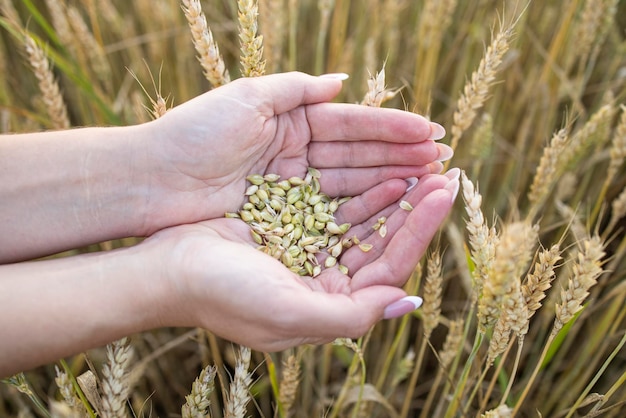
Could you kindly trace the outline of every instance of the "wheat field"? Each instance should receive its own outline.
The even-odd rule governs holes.
[[[342,72],[350,74],[337,101],[398,108],[419,113],[447,127],[445,142],[456,150],[451,165],[462,169],[461,197],[405,289],[424,298],[424,306],[413,315],[379,323],[361,340],[341,339],[323,346],[304,346],[278,353],[251,352],[200,329],[162,329],[138,335],[8,378],[0,386],[0,416],[13,417],[482,417],[622,417],[626,415],[626,223],[626,0],[493,1],[423,0],[0,0],[0,133],[27,132],[83,126],[138,124],[160,116],[173,106],[234,79],[295,70],[315,74]],[[68,251],[56,257],[133,245],[140,239],[132,237]]]

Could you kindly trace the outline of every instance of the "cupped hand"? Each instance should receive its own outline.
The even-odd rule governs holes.
[[[439,172],[442,166],[439,161],[451,157],[451,151],[448,146],[432,141],[444,135],[444,129],[416,114],[393,109],[383,109],[351,104],[329,103],[341,90],[341,81],[331,78],[310,76],[302,73],[285,73],[249,79],[240,79],[206,93],[176,107],[159,119],[148,124],[151,133],[149,147],[154,169],[149,172],[151,185],[147,234],[166,226],[221,217],[225,212],[236,211],[243,202],[246,176],[256,173],[262,174],[275,173],[285,178],[293,176],[303,177],[308,166],[320,169],[322,188],[331,196],[355,196],[388,179],[404,179]]]
[[[350,269],[346,276],[336,268],[325,269],[315,278],[297,276],[275,259],[256,249],[247,224],[237,219],[217,219],[162,230],[142,244],[157,251],[164,264],[161,278],[166,285],[170,303],[164,303],[160,313],[160,326],[201,326],[226,339],[263,351],[276,351],[306,343],[318,344],[330,341],[338,337],[360,337],[379,320],[404,314],[415,308],[402,300],[406,293],[399,287],[407,280],[449,211],[458,190],[458,170],[451,170],[447,175],[427,175],[409,192],[405,194],[406,184],[398,180],[386,181],[341,206],[336,215],[340,222],[351,222],[354,227],[347,233],[373,245],[372,251],[363,252],[355,245],[343,253],[339,261]],[[371,229],[374,220],[383,215],[387,217],[388,232],[383,238]],[[409,201],[415,208],[410,212],[399,208],[398,198]]]

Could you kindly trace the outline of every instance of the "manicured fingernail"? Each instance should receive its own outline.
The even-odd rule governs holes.
[[[443,138],[446,134],[446,132],[445,128],[441,125],[435,122],[430,122],[431,131],[430,135],[428,139],[434,140],[438,140]]]
[[[437,174],[441,173],[444,167],[442,163],[438,161],[433,161],[435,162],[430,163],[427,165],[428,169],[431,174]]]
[[[461,173],[460,169],[455,167],[449,170],[445,173],[444,174],[448,179],[452,180],[459,179],[460,177],[460,173]]]
[[[415,177],[411,177],[404,180],[407,182],[408,186],[406,190],[406,192],[410,191],[412,189],[417,185],[418,181],[419,180]]]
[[[328,73],[318,76],[321,78],[325,78],[338,80],[342,81],[348,79],[349,77],[349,75],[345,73]]]
[[[460,183],[458,179],[453,179],[455,180],[450,180],[444,187],[444,189],[448,190],[451,194],[451,201],[454,202],[458,194],[460,186]]]
[[[395,302],[394,302],[387,306],[384,310],[383,319],[390,319],[399,317],[409,313],[419,308],[422,304],[422,298],[415,296],[407,296]]]
[[[437,144],[439,155],[437,159],[439,161],[446,161],[451,159],[454,154],[453,149],[447,145],[445,144]]]

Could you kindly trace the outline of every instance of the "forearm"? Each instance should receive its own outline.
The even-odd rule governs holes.
[[[146,167],[148,157],[142,142],[146,133],[145,125],[128,127],[88,128],[32,134],[9,135],[0,137],[0,263],[10,262],[33,258],[97,242],[141,234],[150,185]]]
[[[165,294],[152,280],[156,277],[147,269],[155,268],[154,263],[141,262],[142,258],[136,256],[138,247],[52,260],[30,262],[0,266],[0,362],[0,378],[44,364],[99,346],[128,335],[159,326],[158,309],[162,307]]]

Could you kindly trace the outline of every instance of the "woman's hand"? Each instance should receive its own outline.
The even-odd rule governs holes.
[[[354,246],[344,252],[338,262],[348,267],[350,274],[344,275],[336,268],[325,269],[315,278],[298,276],[285,267],[280,262],[258,250],[250,235],[249,226],[239,219],[218,219],[163,230],[142,244],[156,254],[152,260],[163,260],[164,265],[160,269],[166,288],[163,293],[173,296],[159,313],[161,326],[201,326],[227,339],[262,351],[275,351],[305,343],[323,343],[338,337],[357,337],[362,335],[375,323],[384,317],[395,317],[413,310],[416,306],[401,300],[407,294],[399,288],[410,276],[437,230],[449,211],[458,190],[458,169],[453,169],[446,175],[428,175],[403,197],[406,186],[403,181],[389,180],[342,205],[336,215],[339,222],[351,222],[353,226],[348,234],[374,246],[367,253]],[[387,215],[388,234],[383,238],[371,228],[378,217]],[[397,201],[401,196],[415,207],[410,212],[400,208]]]
[[[153,165],[149,171],[151,188],[145,235],[167,226],[221,217],[225,212],[238,210],[243,201],[246,175],[276,173],[285,178],[293,176],[303,177],[308,166],[320,169],[322,188],[330,195],[354,196],[388,179],[404,179],[439,172],[442,166],[440,162],[451,157],[451,148],[432,141],[445,135],[443,128],[416,114],[393,109],[382,109],[350,104],[327,103],[340,91],[341,83],[338,79],[312,76],[300,73],[286,73],[250,79],[240,79],[195,98],[171,110],[161,118],[149,124],[150,135],[145,147],[151,150]]]

